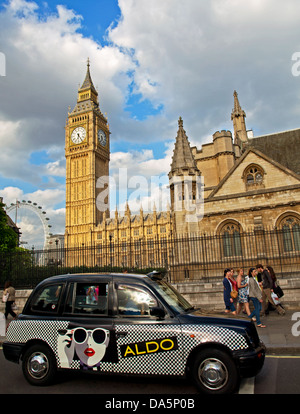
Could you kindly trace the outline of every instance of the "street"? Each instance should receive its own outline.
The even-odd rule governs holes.
[[[255,394],[300,394],[300,356],[287,357],[281,356],[268,356],[266,360],[264,367],[260,374],[255,378]]]
[[[0,349],[0,394],[36,394],[40,393],[47,394],[99,394],[97,395],[139,394],[148,395],[152,397],[156,395],[194,395],[198,392],[191,383],[181,379],[177,379],[151,378],[152,379],[130,377],[114,376],[104,376],[84,374],[79,372],[72,372],[60,373],[56,383],[49,387],[45,387],[41,388],[33,387],[27,383],[23,376],[21,366],[7,361],[4,357],[2,349]],[[242,380],[239,392],[241,394],[300,394],[300,357],[267,356],[264,367],[260,374],[254,379]]]

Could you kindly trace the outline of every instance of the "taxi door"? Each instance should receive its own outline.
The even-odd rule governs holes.
[[[114,320],[114,328],[116,339],[118,355],[118,362],[115,366],[115,372],[129,374],[166,375],[184,375],[185,369],[182,356],[183,356],[181,328],[177,319],[171,316],[166,313],[163,318],[154,315],[153,309],[163,308],[154,295],[146,286],[138,284],[120,281],[114,283],[115,293],[114,297],[116,302],[116,316]],[[156,311],[156,315],[160,312]]]
[[[86,279],[82,276],[82,281],[75,281],[69,284],[65,306],[62,319],[69,321],[67,328],[59,331],[57,350],[61,368],[81,369],[99,371],[106,371],[106,362],[111,363],[117,361],[116,344],[114,335],[110,304],[111,292],[111,278],[102,277],[98,279]]]

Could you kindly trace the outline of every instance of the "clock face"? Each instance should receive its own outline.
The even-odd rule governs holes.
[[[71,137],[72,142],[76,144],[80,144],[86,137],[86,132],[85,128],[81,127],[78,127],[72,132]]]
[[[106,144],[106,134],[101,130],[99,130],[98,133],[98,137],[99,143],[103,146],[107,145]]]

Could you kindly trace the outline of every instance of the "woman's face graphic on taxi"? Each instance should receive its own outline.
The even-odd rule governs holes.
[[[96,366],[103,358],[105,354],[109,341],[109,331],[105,329],[99,328],[92,330],[87,330],[83,328],[76,328],[73,334],[73,338],[75,345],[75,350],[77,355],[83,364],[89,367]]]

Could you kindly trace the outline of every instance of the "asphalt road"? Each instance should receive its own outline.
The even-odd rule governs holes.
[[[40,388],[29,385],[23,377],[21,365],[14,364],[8,361],[4,358],[3,352],[0,348],[0,394],[21,394],[25,395],[36,394],[95,394],[104,396],[108,396],[141,394],[153,397],[161,395],[173,395],[185,397],[190,396],[196,396],[197,391],[191,383],[181,379],[151,379],[130,377],[114,376],[105,376],[85,374],[78,372],[72,372],[60,373],[56,383],[52,386]],[[255,379],[243,380],[240,387],[239,394],[300,394],[300,357],[291,357],[275,356],[273,357],[267,357],[262,371]]]

